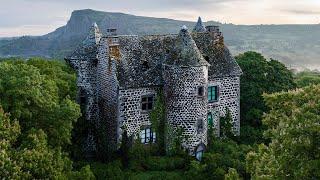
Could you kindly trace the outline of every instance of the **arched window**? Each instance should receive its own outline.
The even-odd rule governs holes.
[[[154,143],[156,139],[156,133],[152,131],[151,127],[148,127],[140,131],[140,135],[141,143],[146,144],[150,143]]]

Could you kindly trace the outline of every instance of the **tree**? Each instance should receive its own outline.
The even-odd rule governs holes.
[[[320,125],[320,86],[316,85],[293,91],[271,94],[273,95],[264,95],[265,102],[271,110],[264,116],[263,123],[269,128],[263,135],[271,139],[271,143],[268,146],[261,144],[257,150],[247,154],[247,167],[254,178],[276,179],[319,179],[320,177],[319,167],[320,163],[320,150]]]
[[[166,143],[165,139],[166,139],[167,128],[165,112],[166,111],[165,106],[164,96],[162,91],[160,90],[158,90],[156,99],[155,101],[153,110],[150,113],[150,119],[152,123],[152,127],[156,133],[157,138],[156,143],[157,141],[158,154],[161,155],[165,155],[166,153]]]
[[[191,177],[195,179],[220,179],[229,178],[229,179],[234,177],[238,174],[242,178],[249,179],[249,175],[246,169],[246,162],[245,160],[247,152],[251,150],[250,146],[244,145],[239,145],[235,142],[229,139],[218,139],[218,138],[213,141],[210,149],[207,149],[201,162],[191,162],[190,166],[190,170],[186,172],[187,176]],[[229,168],[234,169],[233,171]]]
[[[308,86],[314,84],[320,84],[320,73],[317,71],[310,71],[306,70],[301,72],[300,72],[295,75],[295,81],[297,84],[297,85],[299,88]]]
[[[120,150],[120,156],[122,165],[124,168],[128,168],[129,162],[129,151],[131,146],[128,135],[126,130],[125,129],[122,135]]]
[[[228,173],[226,174],[224,179],[227,180],[240,180],[239,174],[237,172],[234,168],[229,168]]]
[[[262,93],[272,93],[276,92],[287,91],[296,87],[296,85],[293,78],[293,74],[286,68],[284,64],[272,59],[268,62],[261,54],[254,52],[247,52],[236,56],[237,62],[243,71],[243,75],[241,76],[240,87],[241,93],[240,97],[241,131],[241,140],[251,144],[258,140],[262,139],[262,133],[264,128],[261,121],[263,113],[268,112],[268,108],[265,104],[263,100]],[[252,140],[254,142],[249,142],[248,139]],[[252,136],[249,134],[255,134]]]
[[[18,120],[20,124],[23,133],[28,132],[31,128],[42,129],[47,135],[49,145],[56,146],[63,146],[70,143],[72,125],[80,116],[80,107],[67,95],[64,97],[60,97],[59,90],[60,90],[55,79],[47,75],[42,75],[39,69],[32,65],[29,65],[24,62],[2,62],[0,65],[0,102],[6,112],[10,112],[12,118]]]
[[[4,112],[0,106],[0,170],[0,177],[11,179],[43,179],[66,178],[69,176],[77,177],[77,174],[83,176],[90,175],[90,168],[87,167],[86,171],[82,170],[81,172],[72,172],[72,163],[65,154],[61,152],[61,148],[52,148],[48,146],[46,134],[41,130],[33,129],[29,130],[27,134],[21,134],[20,127],[18,121],[11,121],[8,114]]]

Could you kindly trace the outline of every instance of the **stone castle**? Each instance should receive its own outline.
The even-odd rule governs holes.
[[[156,134],[153,130],[149,116],[149,112],[154,108],[154,102],[160,90],[164,96],[166,111],[166,118],[168,126],[175,132],[179,127],[187,138],[183,142],[183,147],[200,159],[207,144],[207,132],[209,124],[215,128],[217,136],[219,133],[219,119],[227,114],[225,109],[229,109],[233,120],[233,130],[236,134],[240,134],[240,77],[242,71],[224,43],[223,36],[218,26],[209,26],[205,27],[200,18],[191,33],[184,25],[178,34],[137,36],[133,35],[117,35],[116,29],[108,29],[107,35],[102,35],[97,25],[93,25],[87,37],[79,47],[69,56],[64,58],[77,73],[78,100],[87,123],[91,124],[86,131],[87,135],[85,139],[84,148],[87,153],[99,151],[98,147],[100,142],[95,131],[101,129],[107,133],[105,138],[109,146],[114,150],[118,148],[123,128],[136,139],[140,138],[141,143],[147,144],[156,142]]]

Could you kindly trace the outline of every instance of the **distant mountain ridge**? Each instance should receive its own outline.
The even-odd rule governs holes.
[[[117,28],[119,34],[135,34],[139,35],[152,34],[160,34],[177,33],[181,26],[185,25],[192,29],[196,22],[174,20],[172,19],[137,16],[122,13],[106,12],[85,9],[73,11],[71,17],[65,26],[59,28],[52,32],[42,36],[24,36],[19,38],[5,39],[0,39],[0,56],[25,56],[23,57],[35,56],[56,57],[61,58],[73,51],[76,47],[85,37],[91,24],[95,22],[104,33],[109,27]],[[320,25],[243,25],[223,24],[209,20],[206,25],[219,25],[224,35],[226,43],[234,55],[243,52],[251,50],[260,52],[267,56],[280,60],[290,66],[307,66],[311,67],[320,66],[320,57],[319,53],[320,49]]]

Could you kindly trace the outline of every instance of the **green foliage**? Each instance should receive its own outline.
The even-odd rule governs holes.
[[[80,117],[80,110],[79,105],[69,98],[75,96],[75,75],[66,65],[60,62],[52,61],[47,61],[43,59],[31,59],[27,62],[16,58],[12,58],[0,62],[0,103],[5,111],[10,113],[10,118],[15,120],[11,121],[8,116],[0,107],[0,178],[4,177],[10,179],[65,179],[69,178],[76,179],[94,179],[88,166],[83,168],[78,172],[72,170],[72,162],[67,156],[62,149],[67,147],[66,145],[71,143],[71,131],[73,127],[73,123]]]
[[[245,160],[246,154],[252,149],[248,146],[244,145],[239,145],[235,142],[231,140],[227,139],[215,139],[212,144],[204,155],[202,162],[192,161],[190,165],[189,171],[185,172],[187,177],[191,177],[195,179],[223,179],[227,176],[233,176],[235,173],[232,174],[229,170],[231,168],[235,169],[240,176],[245,179],[249,179],[249,175],[245,168]]]
[[[183,169],[186,167],[187,163],[187,159],[186,159],[182,157],[164,157],[156,156],[152,156],[146,159],[144,166],[145,170],[152,171],[171,171],[175,169]]]
[[[180,127],[175,130],[173,130],[173,128],[169,126],[168,125],[168,129],[167,142],[167,151],[168,155],[173,156],[179,156],[186,157],[187,153],[184,149],[182,145],[182,142],[189,137],[183,135],[184,130],[181,128]]]
[[[121,169],[121,162],[119,161],[116,161],[105,164],[98,162],[93,162],[89,163],[93,173],[97,180],[113,179],[118,180],[125,179],[126,175]],[[86,164],[85,162],[84,164]]]
[[[229,168],[228,173],[229,174],[226,174],[224,179],[227,180],[240,180],[239,174],[237,172],[234,168]]]
[[[91,170],[90,166],[88,165],[84,166],[79,170],[81,171],[72,172],[69,174],[67,178],[69,179],[76,180],[94,180],[96,179],[94,174]]]
[[[12,118],[17,119],[20,123],[21,129],[23,133],[28,131],[32,128],[41,129],[48,135],[48,141],[51,146],[62,146],[70,143],[72,125],[80,116],[80,106],[70,99],[69,95],[72,93],[66,89],[61,89],[64,80],[56,77],[47,71],[45,72],[52,75],[45,75],[43,68],[42,70],[30,64],[36,64],[41,67],[41,60],[35,60],[30,62],[16,61],[4,62],[0,63],[0,103],[2,104],[5,111],[10,112]],[[53,64],[57,63],[53,61],[51,69],[59,69],[60,66]],[[59,93],[59,91],[67,91],[63,93]]]
[[[166,116],[165,112],[166,112],[165,106],[165,102],[164,97],[162,90],[158,90],[156,99],[154,103],[154,107],[152,111],[150,113],[150,122],[151,120],[153,130],[156,132],[156,136],[157,136],[156,142],[158,146],[158,154],[161,155],[165,155],[166,153],[166,143],[165,138],[166,140],[167,127],[166,120]]]
[[[320,135],[320,85],[308,87],[294,91],[278,93],[264,96],[267,105],[271,109],[269,113],[265,115],[263,121],[268,128],[264,135],[272,140],[268,146],[264,145],[260,145],[256,151],[250,152],[247,156],[247,167],[254,178],[275,179],[319,179],[320,177],[319,169],[320,161],[320,153],[319,149]]]
[[[281,63],[277,61],[272,59],[268,62],[261,54],[254,52],[245,52],[247,53],[241,54],[236,57],[237,61],[243,72],[240,82],[241,82],[240,87],[241,91],[240,100],[241,124],[240,141],[247,143],[252,144],[256,142],[255,140],[262,140],[263,138],[262,133],[265,128],[261,122],[263,113],[269,110],[265,104],[262,95],[264,93],[271,93],[290,90],[290,89],[294,89],[296,85],[293,78],[293,74]],[[254,140],[249,142],[249,139]]]
[[[43,179],[66,178],[68,174],[77,173],[72,171],[72,162],[67,158],[65,154],[61,152],[61,148],[52,148],[47,145],[47,137],[43,130],[31,129],[25,134],[21,134],[18,121],[11,121],[8,115],[3,112],[2,108],[0,108],[0,148],[0,177],[4,177],[10,179]],[[90,173],[90,169],[86,168],[86,173]],[[83,175],[84,172],[80,173]]]
[[[233,125],[232,122],[232,118],[231,113],[229,109],[230,108],[226,108],[226,115],[224,117],[220,117],[220,135],[225,138],[233,138],[235,136],[232,129]]]
[[[68,66],[60,61],[53,60],[47,61],[49,60],[44,60],[40,58],[30,58],[26,63],[33,66],[37,67],[39,70],[41,75],[45,75],[48,79],[54,80],[58,88],[58,95],[61,100],[67,97],[70,97],[71,99],[75,99],[77,90],[76,87],[76,76],[73,70]]]
[[[173,180],[182,179],[186,177],[183,177],[183,173],[178,171],[150,171],[148,172],[142,172],[130,174],[130,180],[142,180],[140,179],[147,180],[153,180],[157,179],[168,180]]]
[[[241,120],[244,125],[250,124],[248,125],[256,126],[261,124],[261,120],[262,114],[268,110],[263,101],[262,93],[270,93],[289,90],[295,88],[295,84],[293,80],[293,76],[291,72],[281,63],[275,60],[267,61],[261,54],[254,52],[245,52],[247,53],[241,54],[236,57],[237,61],[243,72],[243,74],[241,77],[241,95],[240,99],[241,105]]]
[[[316,71],[303,71],[298,73],[293,77],[295,77],[295,81],[297,85],[299,88],[304,87],[311,85],[313,85],[320,84],[320,73]]]
[[[129,164],[129,155],[130,145],[131,147],[128,135],[126,130],[125,129],[122,135],[122,137],[120,149],[120,155],[122,166],[125,168],[127,168]]]

